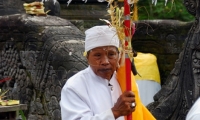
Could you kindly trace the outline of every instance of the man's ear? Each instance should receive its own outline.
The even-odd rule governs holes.
[[[87,52],[86,54],[86,58],[88,61],[89,57],[89,52]]]

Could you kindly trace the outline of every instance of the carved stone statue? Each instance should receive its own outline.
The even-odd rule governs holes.
[[[179,57],[175,63],[175,67],[174,68],[171,72],[162,88],[154,97],[155,102],[151,103],[148,107],[152,113],[157,119],[158,120],[184,120],[189,109],[197,98],[200,96],[200,78],[199,80],[200,74],[200,57],[199,59],[200,53],[200,48],[199,44],[200,40],[199,38],[200,34],[199,25],[199,10],[200,4],[198,0],[184,0],[184,4],[187,8],[188,12],[195,16],[195,20],[185,40],[183,49],[181,53],[180,52]]]
[[[21,103],[28,104],[28,110],[24,112],[28,119],[35,120],[43,119],[46,120],[60,120],[60,108],[59,104],[61,89],[64,84],[68,78],[77,72],[85,68],[87,64],[85,57],[83,57],[84,47],[83,41],[84,39],[84,35],[81,31],[68,21],[54,16],[34,16],[23,14],[15,14],[17,15],[2,16],[0,19],[0,64],[0,87],[4,90],[10,89],[7,95],[7,98],[14,99],[19,99]]]

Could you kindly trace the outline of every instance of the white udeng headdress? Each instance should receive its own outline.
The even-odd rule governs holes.
[[[119,48],[119,39],[115,28],[114,27],[110,27],[106,25],[102,25],[104,26],[95,26],[85,31],[86,38],[85,39],[85,52],[86,52],[94,48],[104,46],[114,46],[118,48]]]

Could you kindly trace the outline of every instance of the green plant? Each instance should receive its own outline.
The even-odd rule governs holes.
[[[156,5],[152,4],[152,1],[150,0],[139,0],[138,5],[138,10],[139,20],[143,20],[164,19],[171,19],[185,21],[193,21],[195,17],[188,13],[188,12],[185,7],[183,3],[183,0],[174,0],[174,2],[173,2],[170,0],[168,0],[168,1],[165,7],[165,0],[158,0],[157,4]]]
[[[19,110],[19,114],[21,115],[22,120],[26,120],[26,118],[22,110]]]

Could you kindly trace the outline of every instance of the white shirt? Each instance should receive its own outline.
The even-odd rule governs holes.
[[[189,111],[186,117],[186,120],[200,120],[200,96],[193,105]]]
[[[86,68],[86,69],[79,72],[75,75],[68,79],[68,80],[62,89],[61,94],[61,99],[60,103],[61,109],[61,114],[62,120],[116,120],[115,119],[111,109],[114,105],[121,94],[122,93],[119,84],[116,79],[116,73],[114,73],[114,74],[110,81],[107,80],[100,77],[96,75],[90,67]],[[123,116],[116,119],[117,120],[124,120]],[[110,86],[108,86],[108,82],[112,85],[113,89],[112,91]]]

